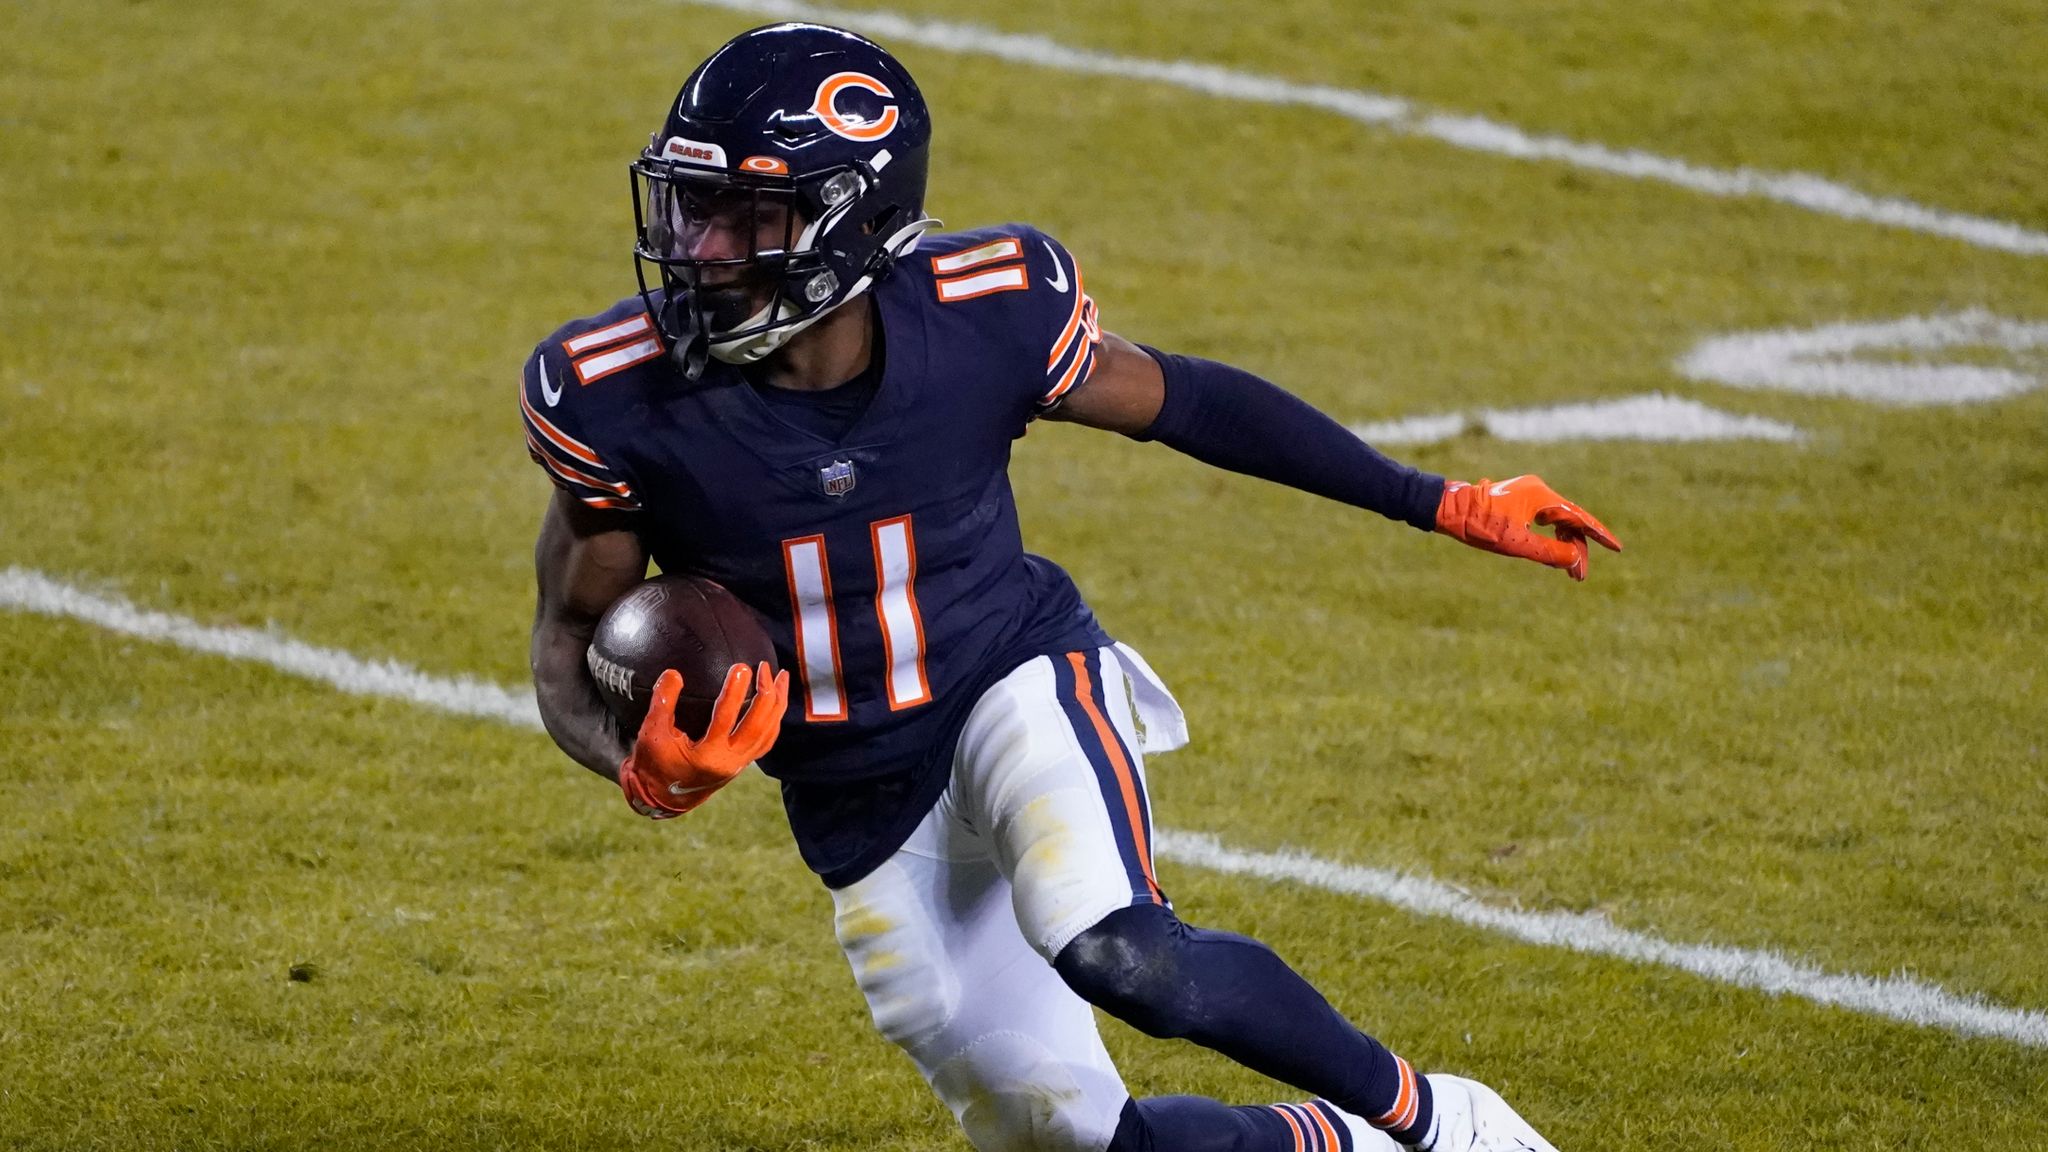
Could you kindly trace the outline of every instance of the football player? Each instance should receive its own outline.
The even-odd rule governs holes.
[[[834,894],[837,934],[879,1031],[906,1052],[979,1150],[1342,1152],[1412,1146],[1435,1152],[1551,1149],[1498,1095],[1469,1079],[1418,1073],[1347,1020],[1266,945],[1180,920],[1155,877],[1143,757],[1186,742],[1180,709],[1143,658],[1106,634],[1064,571],[1023,549],[1007,468],[1011,443],[1039,418],[1109,430],[1585,578],[1589,541],[1620,547],[1597,521],[1533,476],[1463,485],[1395,463],[1290,393],[1235,367],[1142,347],[1104,330],[1075,258],[1051,237],[1022,224],[940,235],[923,209],[932,122],[912,77],[877,44],[839,29],[788,22],[743,33],[699,65],[632,171],[641,291],[544,339],[526,365],[521,404],[530,452],[557,485],[536,545],[539,595],[531,658],[546,726],[568,755],[620,786],[636,812],[660,819],[689,811],[753,761],[778,781],[801,854]],[[786,672],[733,668],[707,734],[689,739],[672,722],[680,677],[665,673],[640,731],[618,732],[584,663],[600,613],[643,577],[650,556],[665,571],[714,579],[760,614]],[[1238,1108],[1198,1097],[1130,1098],[1097,1035],[1090,1004],[1153,1036],[1186,1038],[1305,1092],[1308,1101]]]

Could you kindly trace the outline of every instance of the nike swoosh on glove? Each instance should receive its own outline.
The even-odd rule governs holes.
[[[674,712],[684,681],[674,669],[664,671],[653,686],[649,708],[630,754],[621,765],[617,780],[634,811],[654,819],[672,818],[695,809],[774,745],[788,701],[788,671],[771,674],[765,662],[756,670],[744,664],[733,664],[715,703],[705,737],[694,741],[675,727]],[[749,689],[758,681],[761,686],[748,705]]]

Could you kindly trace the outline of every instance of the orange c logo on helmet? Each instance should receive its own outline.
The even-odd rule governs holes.
[[[895,103],[885,105],[880,116],[873,120],[840,112],[836,103],[840,94],[850,88],[861,89],[881,97],[893,97],[893,92],[882,82],[864,73],[840,72],[829,77],[819,85],[811,110],[831,132],[846,138],[865,142],[879,140],[889,135],[898,124],[899,112]]]

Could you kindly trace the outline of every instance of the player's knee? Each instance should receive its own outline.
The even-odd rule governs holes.
[[[976,1152],[1095,1152],[1109,1143],[1120,1118],[1115,1101],[1122,1096],[1121,1085],[1107,1082],[1084,1085],[1083,1078],[1115,1080],[1113,1072],[1068,1064],[1029,1035],[1005,1031],[986,1035],[933,1070],[933,1090],[953,1112]]]
[[[1117,910],[1080,934],[1060,952],[1053,965],[1069,987],[1086,1000],[1142,1032],[1159,1038],[1178,1038],[1200,1028],[1201,993],[1187,971],[1188,929],[1167,907],[1147,904]]]

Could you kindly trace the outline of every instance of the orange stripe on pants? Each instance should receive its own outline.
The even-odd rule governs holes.
[[[1091,721],[1111,763],[1120,789],[1141,869],[1154,902],[1163,905],[1165,900],[1155,878],[1146,835],[1143,810],[1133,772],[1116,732],[1092,698],[1093,687],[1083,652],[1069,652],[1067,657],[1075,672],[1075,689],[1077,700]]]

